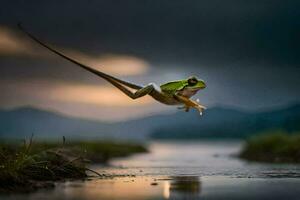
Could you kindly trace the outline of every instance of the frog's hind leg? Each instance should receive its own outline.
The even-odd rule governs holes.
[[[119,85],[121,84],[133,89],[140,90],[138,89],[142,89],[142,86],[132,83],[122,80],[94,69],[81,63],[76,60],[69,57],[53,48],[49,46],[40,40],[22,27],[21,24],[18,24],[19,29],[23,31],[26,34],[33,40],[42,46],[61,57],[69,61],[86,70],[90,72],[99,76],[99,77],[103,78],[113,84],[114,83],[115,83]]]
[[[133,99],[136,99],[144,96],[151,93],[153,91],[154,91],[157,86],[156,85],[151,83],[146,86],[139,89],[134,92],[131,91],[121,84],[116,81],[108,79],[109,82],[119,89],[128,96]]]
[[[155,86],[152,84],[148,84],[148,85],[138,90],[134,93],[133,94],[131,97],[133,99],[139,98],[151,93],[154,89],[155,91]]]
[[[125,81],[104,73],[100,71],[96,70],[77,61],[52,48],[46,44],[41,41],[29,32],[24,29],[21,25],[22,24],[18,24],[19,28],[24,32],[32,39],[38,43],[42,46],[56,54],[61,57],[79,66],[84,69],[93,73],[103,78],[112,84],[119,89],[128,96],[133,99],[136,99],[144,96],[151,93],[151,92],[155,90],[155,91],[160,93],[160,87],[159,87],[152,83],[144,87],[141,86],[136,84]],[[126,86],[137,91],[133,92],[124,86]]]

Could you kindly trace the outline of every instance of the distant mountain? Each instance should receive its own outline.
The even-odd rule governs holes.
[[[57,113],[29,107],[25,107],[11,110],[0,110],[0,137],[23,138],[28,137],[33,133],[40,138],[59,138],[63,136],[74,139],[79,138],[105,138],[134,140],[143,140],[151,137],[157,139],[173,139],[210,138],[243,138],[259,131],[270,129],[283,129],[291,132],[292,131],[300,130],[300,104],[296,104],[285,108],[262,112],[252,112],[240,111],[235,109],[220,107],[211,108],[206,110],[203,116],[200,116],[195,110],[188,113],[182,112],[178,112],[173,114],[157,115],[130,121],[117,123],[106,123],[98,121],[70,117]]]
[[[197,120],[188,119],[183,122],[178,119],[178,124],[173,124],[157,127],[152,133],[150,137],[162,139],[174,139],[205,138],[244,138],[248,136],[265,130],[276,129],[281,129],[289,132],[298,131],[300,130],[300,104],[296,104],[288,107],[270,111],[260,112],[243,112],[232,109],[216,108],[208,109],[205,114],[201,119]]]
[[[56,138],[64,136],[71,137],[83,137],[87,136],[91,137],[96,136],[100,136],[104,137],[107,131],[111,130],[111,126],[107,124],[102,123],[95,121],[75,118],[64,116],[60,114],[35,108],[27,107],[17,108],[19,109],[9,110],[0,110],[0,136],[4,137],[8,137],[19,138],[29,137],[32,133],[38,137],[47,138]]]

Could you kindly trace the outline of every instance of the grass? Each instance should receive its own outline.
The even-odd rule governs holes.
[[[29,144],[24,144],[23,146],[1,145],[0,156],[0,191],[4,192],[27,191],[31,191],[40,187],[47,187],[55,185],[51,181],[70,179],[84,178],[87,176],[86,172],[87,168],[86,168],[82,158],[80,157],[73,159],[57,151],[51,150],[46,150],[36,153],[31,152],[33,145],[31,139]]]
[[[26,152],[33,155],[42,151],[54,149],[62,151],[66,155],[72,156],[73,155],[78,155],[88,160],[93,163],[105,163],[111,159],[118,157],[122,157],[131,155],[135,153],[142,153],[147,152],[147,149],[142,145],[134,143],[128,142],[103,141],[96,140],[92,141],[78,141],[74,141],[66,142],[44,141],[36,141],[32,146],[31,144],[30,151]],[[5,142],[0,142],[0,148],[3,147],[12,151],[15,149],[24,147],[24,143],[19,143],[8,141]]]
[[[127,156],[139,152],[145,152],[147,151],[143,146],[129,143],[122,143],[99,141],[84,141],[62,142],[60,144],[55,142],[33,142],[32,138],[27,142],[20,143],[5,141],[7,142],[1,141],[0,146],[0,192],[32,191],[38,188],[50,187],[54,186],[54,181],[69,179],[82,179],[87,177],[87,171],[93,171],[85,167],[87,160],[94,163],[99,162],[103,163],[114,157]]]
[[[246,143],[243,149],[240,154],[240,157],[248,160],[255,161],[263,162],[280,163],[300,163],[300,133],[289,134],[283,131],[271,131],[262,133],[252,137],[246,141]]]

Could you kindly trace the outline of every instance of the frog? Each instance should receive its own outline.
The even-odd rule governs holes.
[[[184,104],[184,106],[183,107],[179,107],[180,109],[184,109],[187,113],[191,107],[196,108],[202,116],[203,109],[204,110],[207,108],[199,103],[199,99],[196,100],[196,102],[190,99],[193,96],[199,91],[206,88],[206,84],[204,80],[200,79],[195,76],[190,76],[189,78],[175,81],[168,82],[161,85],[160,84],[161,92],[164,94],[176,100],[172,103],[175,104]]]
[[[104,79],[113,85],[121,91],[126,95],[132,99],[136,99],[149,95],[159,102],[168,105],[180,105],[179,109],[183,109],[187,112],[192,108],[197,109],[201,116],[203,111],[207,108],[200,104],[198,100],[196,102],[190,98],[195,95],[199,90],[206,88],[206,83],[202,79],[198,79],[196,76],[192,76],[185,79],[167,82],[160,85],[154,83],[150,83],[144,86],[120,79],[111,75],[105,73],[95,69],[80,62],[51,47],[47,44],[43,42],[31,33],[24,29],[20,23],[18,26],[21,31],[22,31],[29,37],[36,42],[53,53],[86,70]]]

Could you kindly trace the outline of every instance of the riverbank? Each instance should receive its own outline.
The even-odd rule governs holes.
[[[87,168],[87,164],[92,163],[105,163],[111,159],[117,157],[122,157],[137,153],[145,152],[148,150],[143,146],[138,144],[103,141],[79,141],[67,142],[63,141],[59,144],[54,142],[33,142],[32,139],[27,142],[19,143],[8,141],[2,141],[0,145],[0,193],[19,192],[30,192],[40,188],[45,188],[54,187],[54,182],[57,181],[84,179],[88,177],[88,170],[98,176],[102,175]]]
[[[251,161],[265,162],[274,163],[300,163],[300,133],[289,134],[285,132],[281,131],[269,132],[260,134],[251,138],[247,140],[240,154],[241,158]]]

